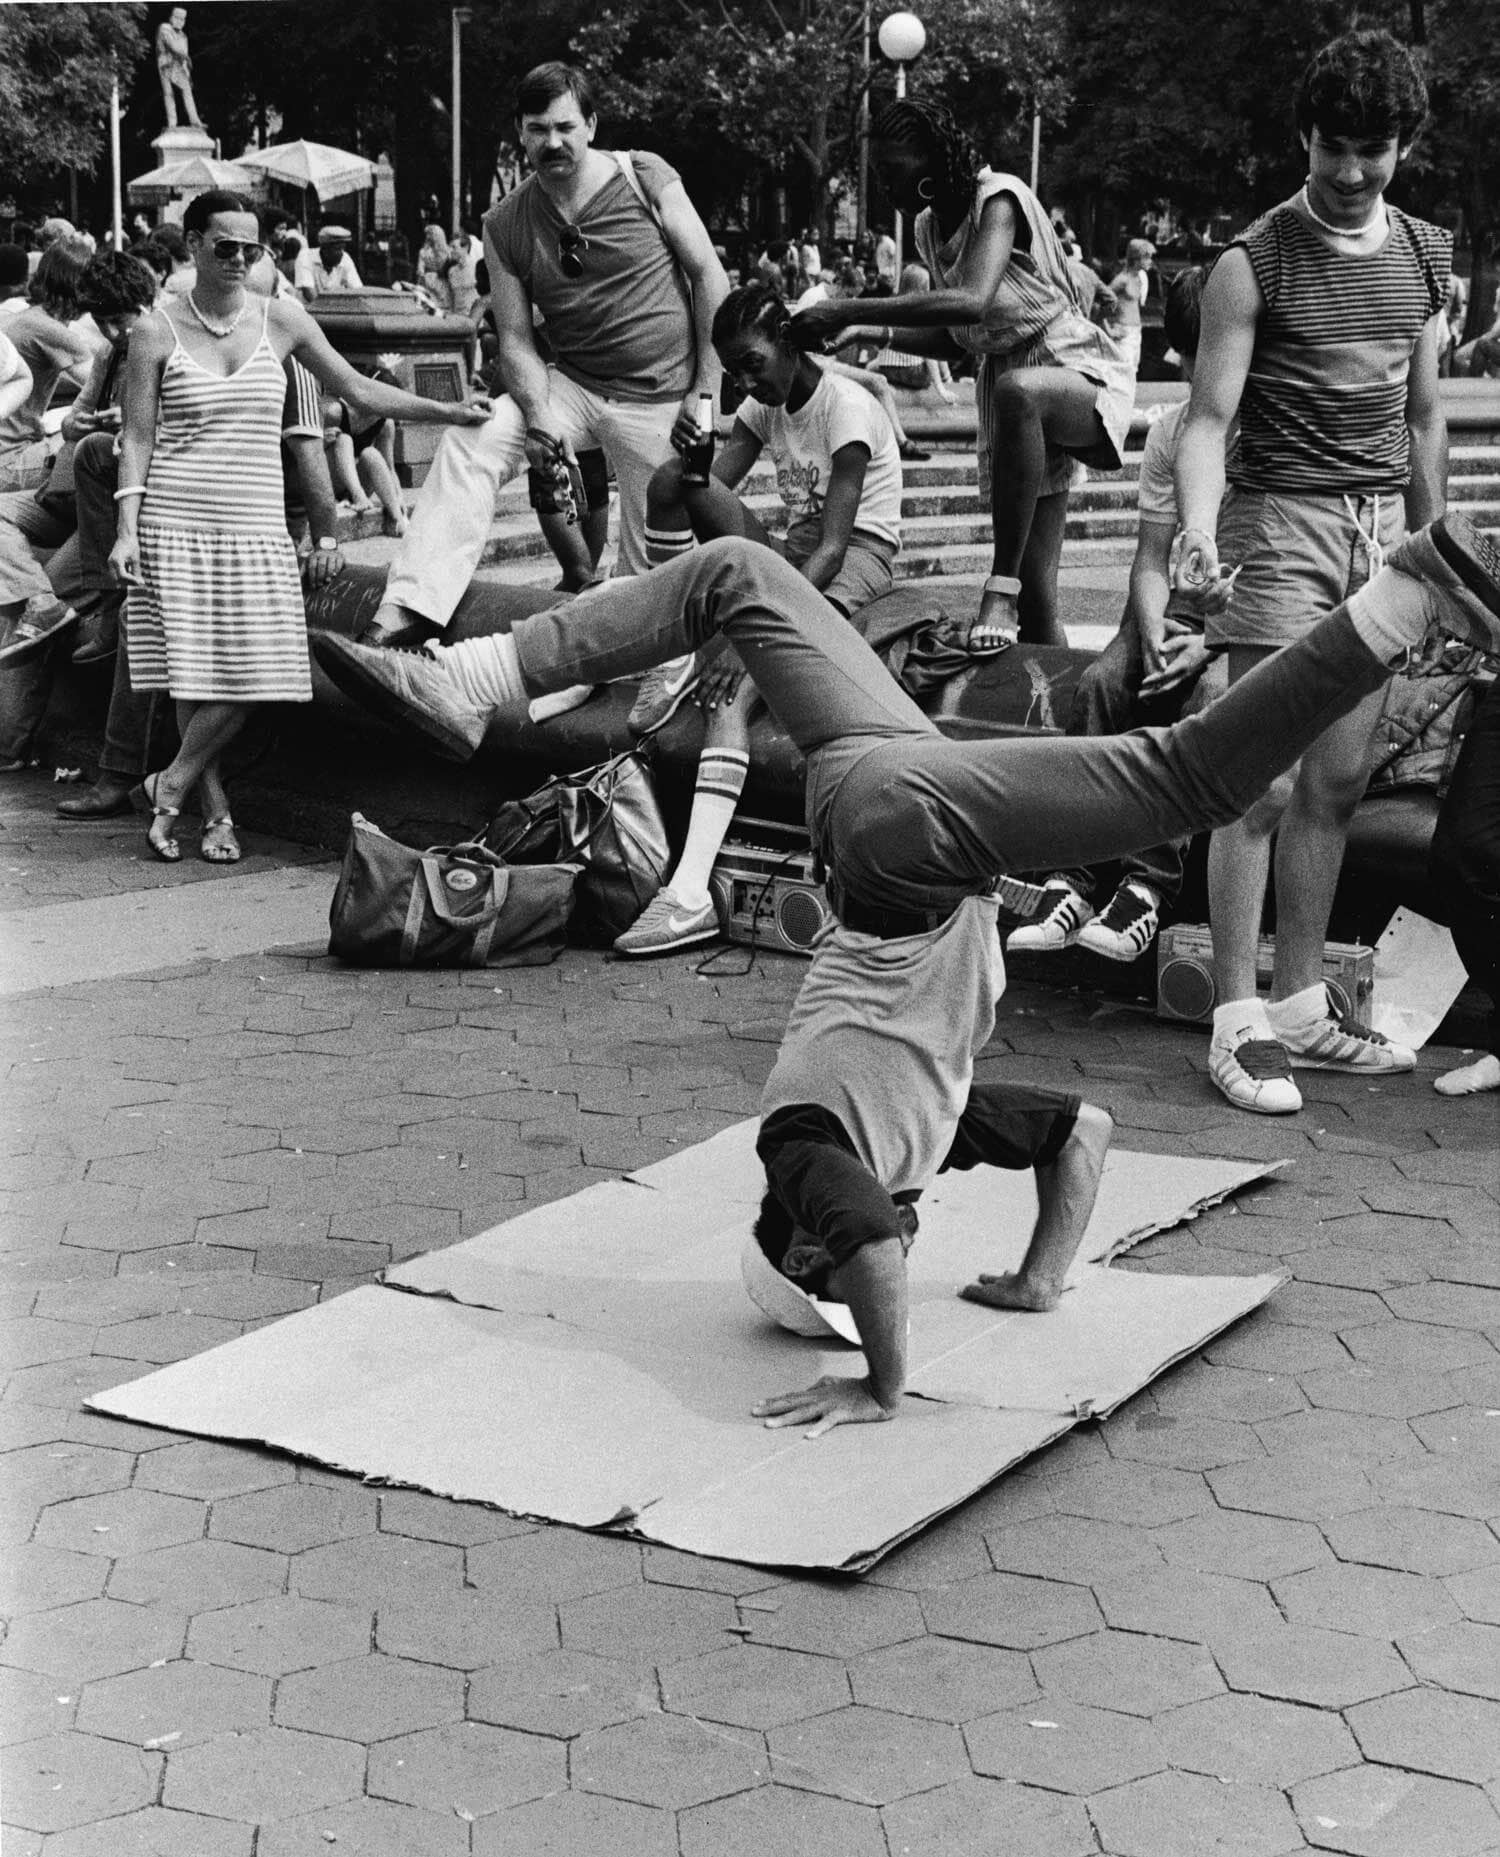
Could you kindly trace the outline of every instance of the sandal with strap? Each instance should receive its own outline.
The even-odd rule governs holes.
[[[226,814],[219,817],[205,820],[200,841],[199,854],[204,861],[215,864],[228,864],[240,861],[242,852],[230,815]]]
[[[970,655],[976,657],[999,655],[1016,643],[1019,625],[1017,603],[1021,585],[1018,578],[993,573],[985,580],[982,591],[981,612],[974,620],[967,635],[966,648]],[[983,614],[983,599],[992,594],[1001,595],[1006,603],[1000,611],[986,618]]]
[[[132,790],[130,799],[137,810],[151,812],[152,822],[148,830],[147,843],[154,856],[162,862],[174,863],[180,860],[181,848],[174,834],[159,824],[163,821],[176,819],[180,814],[180,808],[158,804],[156,796],[161,776],[157,773],[146,777],[139,786]]]

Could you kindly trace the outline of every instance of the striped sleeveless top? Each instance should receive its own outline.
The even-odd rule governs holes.
[[[162,373],[157,429],[140,522],[144,526],[286,534],[280,440],[289,381],[268,337],[269,300],[265,300],[261,339],[246,361],[227,378],[213,374],[189,355],[174,325],[174,347]]]
[[[1241,401],[1240,450],[1229,477],[1236,486],[1258,491],[1324,494],[1396,492],[1409,481],[1409,438],[1404,414],[1412,353],[1426,325],[1444,304],[1452,256],[1451,234],[1388,205],[1390,232],[1380,249],[1364,257],[1334,252],[1287,202],[1257,220],[1235,244],[1246,251],[1265,304]]]
[[[1025,231],[1019,234],[992,305],[982,323],[951,329],[954,339],[972,354],[1009,354],[1025,348],[1061,321],[1087,321],[1064,251],[1049,218],[1033,192],[1020,178],[984,167],[978,174],[974,204],[956,234],[944,243],[931,208],[917,214],[913,231],[917,250],[938,289],[951,284],[960,272],[971,243],[978,235],[981,216],[988,200],[1001,193],[1010,197]]]

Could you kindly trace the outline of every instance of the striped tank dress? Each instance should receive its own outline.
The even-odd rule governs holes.
[[[286,528],[280,443],[288,379],[268,336],[269,300],[259,342],[249,358],[229,377],[216,376],[190,356],[177,333],[162,374],[156,434],[139,526],[142,585],[129,590],[126,613],[130,679],[136,691],[166,690],[178,700],[240,702],[311,701],[305,616],[295,550]]]

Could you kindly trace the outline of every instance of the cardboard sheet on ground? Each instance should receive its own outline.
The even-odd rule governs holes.
[[[1393,1040],[1418,1050],[1428,1042],[1469,979],[1447,928],[1403,907],[1397,910],[1376,945],[1374,953],[1374,1008],[1370,1019],[1374,1029]]]
[[[797,1432],[767,1431],[747,1417],[756,1399],[853,1368],[854,1350],[794,1337],[770,1325],[740,1289],[737,1253],[760,1196],[750,1124],[636,1175],[596,1186],[389,1273],[385,1286],[357,1290],[88,1401],[95,1410],[201,1435],[256,1441],[369,1477],[588,1527],[610,1527],[691,1551],[762,1564],[858,1570],[1093,1412],[1102,1414],[1269,1295],[1280,1278],[1171,1278],[1081,1264],[1059,1309],[1046,1316],[1013,1316],[957,1301],[954,1284],[1018,1261],[1035,1205],[1026,1179],[986,1171],[943,1181],[926,1199],[913,1264],[911,1395],[896,1425],[841,1428],[810,1446]],[[1247,1183],[1266,1168],[1122,1153],[1113,1155],[1085,1251],[1100,1259]]]

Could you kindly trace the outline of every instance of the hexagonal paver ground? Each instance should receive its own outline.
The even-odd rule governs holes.
[[[995,1714],[967,1724],[963,1732],[974,1772],[1058,1792],[1091,1795],[1158,1771],[1168,1764],[1158,1733],[1150,1721],[1042,1697],[1035,1704]]]
[[[287,1595],[206,1613],[194,1619],[188,1637],[188,1654],[195,1659],[275,1676],[360,1655],[369,1649],[373,1619],[368,1609]]]
[[[5,1749],[0,1758],[6,1824],[44,1834],[120,1815],[149,1804],[156,1794],[162,1757],[98,1737],[75,1732],[45,1736]]]
[[[364,1786],[365,1750],[351,1742],[272,1728],[225,1736],[179,1752],[169,1752],[162,1801],[168,1806],[257,1824],[298,1815],[360,1796]]]
[[[672,1812],[581,1792],[562,1792],[480,1819],[473,1827],[472,1857],[594,1857],[679,1857],[677,1830]],[[428,1857],[428,1852],[413,1849],[410,1857]]]
[[[670,1809],[697,1805],[760,1785],[768,1778],[770,1764],[761,1735],[745,1729],[720,1727],[671,1714],[636,1719],[621,1725],[585,1734],[573,1746],[570,1765],[573,1785],[611,1797]]]
[[[1150,1717],[1164,1708],[1221,1693],[1223,1684],[1211,1655],[1200,1645],[1105,1629],[1092,1635],[1034,1653],[1034,1666],[1043,1689],[1082,1704]]]
[[[465,1722],[383,1741],[369,1753],[369,1794],[414,1806],[430,1806],[434,1800],[449,1802],[455,1811],[476,1818],[538,1797],[567,1785],[566,1751],[560,1743],[487,1725]]]
[[[1500,1779],[1500,1702],[1423,1687],[1391,1695],[1347,1710],[1347,1718],[1366,1760],[1481,1784]]]
[[[651,1667],[554,1648],[507,1656],[497,1665],[476,1671],[468,1683],[467,1718],[534,1734],[570,1737],[660,1710],[655,1674]]]
[[[1462,1621],[1402,1639],[1397,1646],[1420,1679],[1449,1689],[1500,1701],[1500,1626]]]
[[[1085,1809],[1080,1801],[1018,1785],[971,1777],[897,1801],[881,1813],[892,1857],[1026,1857],[1080,1857],[1096,1848]]]
[[[255,1857],[337,1857],[340,1852],[367,1857],[469,1857],[471,1825],[444,1803],[440,1809],[423,1810],[383,1800],[360,1798],[260,1827]]]
[[[732,1644],[731,1629],[738,1622],[734,1602],[729,1596],[670,1586],[641,1584],[562,1603],[558,1609],[563,1647],[624,1659],[671,1661]]]
[[[274,1718],[279,1726],[338,1736],[355,1742],[370,1743],[464,1719],[464,1686],[462,1672],[382,1655],[369,1655],[304,1671],[283,1679],[278,1688]]]
[[[53,1835],[46,1844],[48,1857],[249,1857],[256,1830],[250,1825],[152,1806],[139,1811]]]
[[[1500,1844],[1500,1815],[1479,1787],[1366,1764],[1305,1782],[1293,1789],[1292,1800],[1302,1831],[1316,1849],[1348,1853],[1353,1857],[1489,1857]]]
[[[141,1607],[99,1598],[21,1618],[13,1624],[0,1651],[0,1662],[77,1682],[125,1672],[180,1655],[189,1621],[182,1615],[161,1606]]]
[[[772,1757],[772,1773],[779,1782],[836,1795],[858,1803],[879,1806],[964,1776],[969,1766],[957,1727],[858,1705],[770,1731],[767,1738]]]
[[[930,1632],[1022,1651],[1035,1649],[1097,1631],[1103,1620],[1088,1587],[1001,1571],[969,1579],[921,1597],[922,1614]]]
[[[375,1492],[354,1484],[329,1485],[300,1482],[214,1502],[209,1530],[213,1536],[284,1553],[293,1554],[345,1538],[374,1531],[378,1513]]]
[[[761,1731],[846,1706],[850,1700],[849,1680],[840,1661],[766,1646],[744,1644],[666,1666],[660,1671],[663,1706],[669,1711]]]
[[[1358,1756],[1355,1742],[1340,1716],[1332,1710],[1316,1710],[1253,1695],[1229,1694],[1161,1712],[1154,1722],[1171,1765],[1217,1778],[1280,1787],[1348,1765]]]
[[[246,1672],[180,1660],[87,1683],[79,1703],[76,1724],[85,1731],[140,1746],[186,1747],[221,1734],[240,1732],[270,1725],[271,1685],[268,1679]]]
[[[1030,1661],[1018,1652],[950,1639],[928,1637],[866,1653],[850,1663],[849,1674],[856,1702],[885,1710],[957,1724],[1022,1702],[1038,1692]]]
[[[1271,1788],[1209,1778],[1195,1773],[1161,1773],[1129,1783],[1090,1801],[1091,1816],[1105,1846],[1116,1857],[1227,1857],[1285,1857],[1300,1847],[1297,1824],[1281,1793]]]
[[[1394,1569],[1342,1562],[1272,1582],[1272,1589],[1289,1622],[1298,1625],[1317,1625],[1387,1640],[1456,1621],[1459,1611],[1457,1604],[1438,1582]]]
[[[773,1784],[685,1811],[680,1816],[681,1857],[747,1857],[774,1852],[780,1857],[888,1857],[877,1814],[874,1809]]]

